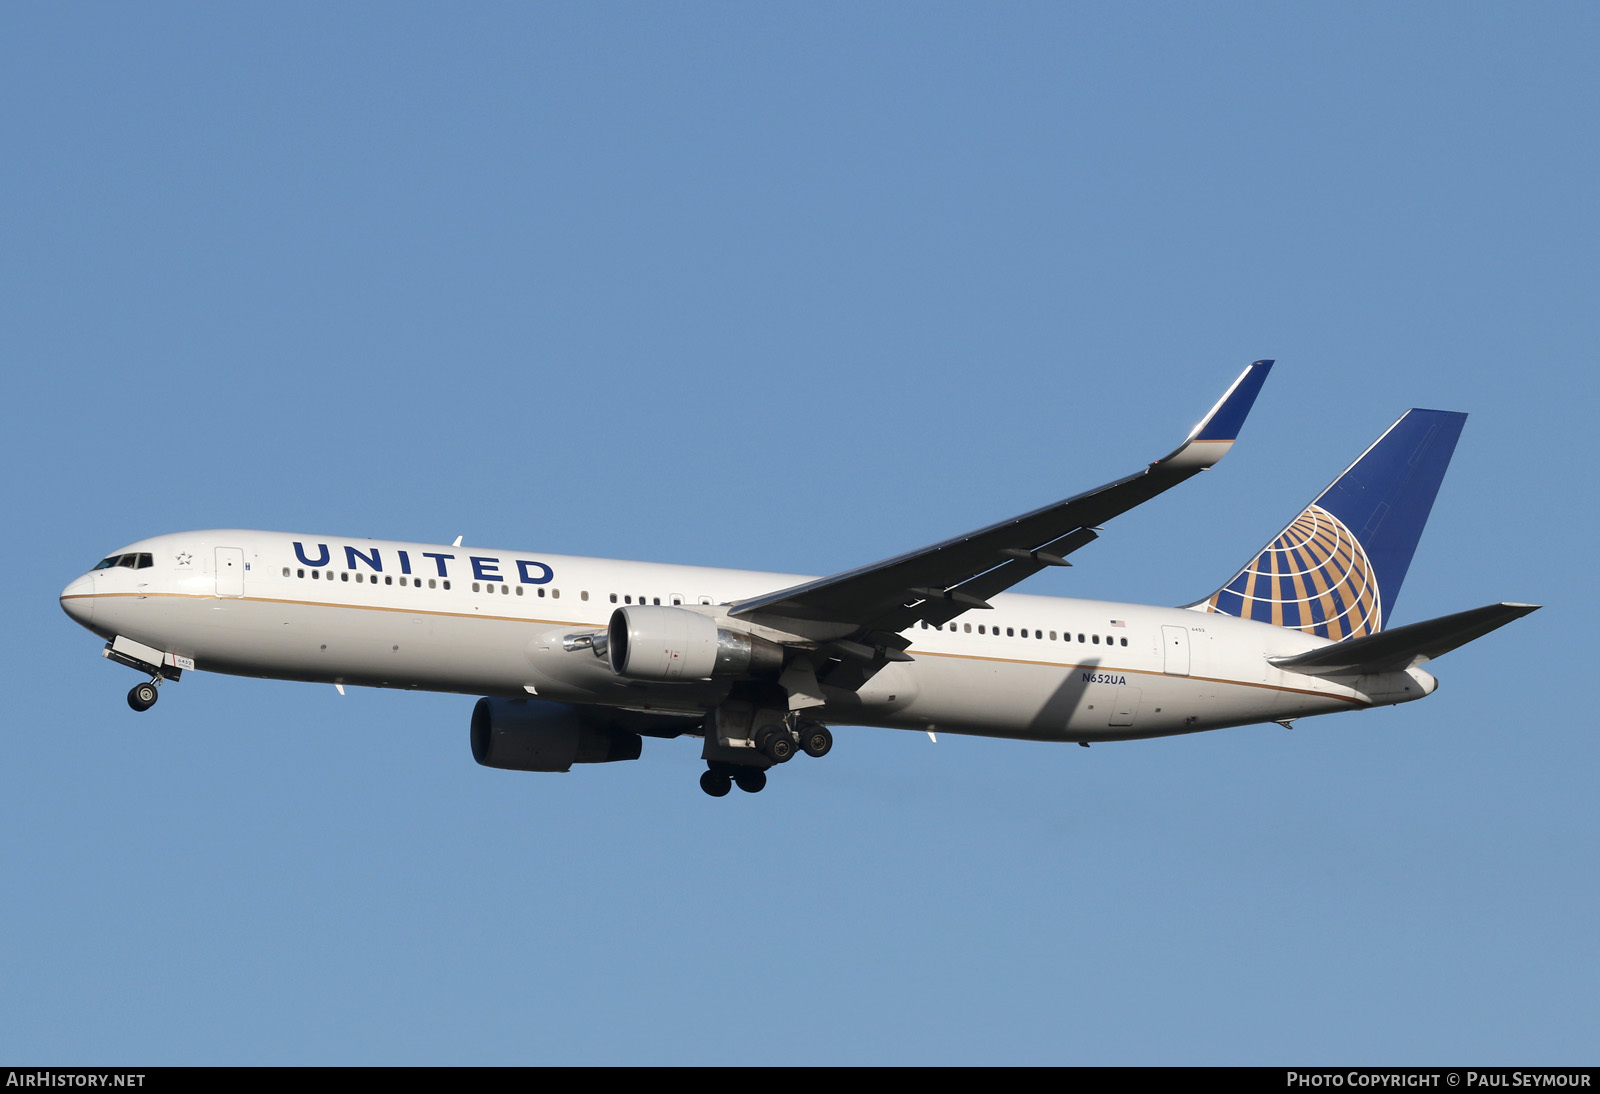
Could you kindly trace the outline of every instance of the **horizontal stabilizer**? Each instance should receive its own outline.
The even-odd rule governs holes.
[[[1403,670],[1440,656],[1538,609],[1538,604],[1498,603],[1327,645],[1303,654],[1268,659],[1274,666],[1290,671],[1319,676],[1351,675]]]

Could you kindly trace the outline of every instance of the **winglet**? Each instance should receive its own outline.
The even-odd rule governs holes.
[[[1207,468],[1219,461],[1231,448],[1274,362],[1260,359],[1245,369],[1209,412],[1192,430],[1181,446],[1157,463],[1166,466]]]

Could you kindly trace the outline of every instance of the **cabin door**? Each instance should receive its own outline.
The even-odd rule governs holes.
[[[244,593],[244,580],[245,564],[243,548],[219,547],[215,549],[216,572],[216,589],[218,597],[242,597]]]

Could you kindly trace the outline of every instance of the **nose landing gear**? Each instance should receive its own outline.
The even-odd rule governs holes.
[[[101,655],[114,662],[126,666],[150,677],[149,681],[135,686],[127,693],[128,706],[136,712],[144,712],[157,703],[161,681],[179,679],[183,670],[182,666],[193,667],[193,661],[186,657],[165,654],[160,650],[119,635],[105,646]]]
[[[159,697],[158,679],[136,685],[129,691],[127,698],[128,705],[136,712],[144,712],[154,705]]]

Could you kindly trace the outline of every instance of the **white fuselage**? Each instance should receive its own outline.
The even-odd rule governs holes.
[[[121,636],[166,653],[171,663],[244,676],[549,700],[666,712],[705,713],[729,693],[727,680],[662,683],[624,680],[586,649],[563,649],[564,637],[604,628],[615,608],[629,604],[679,605],[726,620],[728,604],[810,580],[804,576],[562,556],[502,550],[226,529],[161,536],[128,546],[121,553],[149,553],[148,567],[114,566],[89,572],[62,591],[62,605],[75,620],[108,639]],[[1409,701],[1432,692],[1436,681],[1420,669],[1364,677],[1321,678],[1278,670],[1266,660],[1328,644],[1301,632],[1203,611],[1013,594],[993,597],[993,611],[970,610],[945,627],[907,630],[912,661],[888,664],[856,692],[826,687],[826,705],[807,712],[825,722],[1044,740],[1089,741],[1157,736]]]

